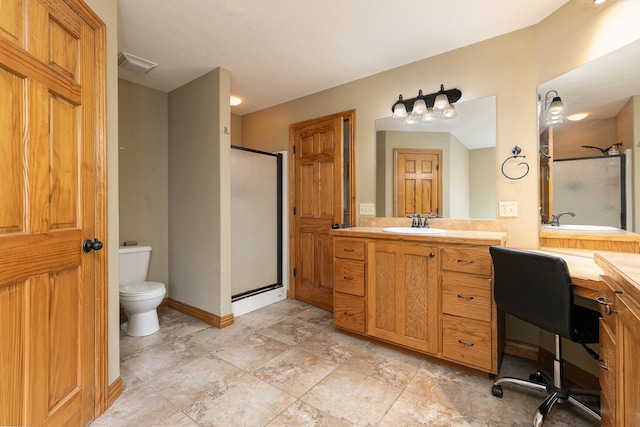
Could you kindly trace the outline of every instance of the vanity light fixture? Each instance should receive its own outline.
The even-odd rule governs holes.
[[[435,112],[440,112],[440,119],[452,119],[456,117],[457,113],[453,105],[456,102],[461,98],[462,94],[460,90],[456,89],[445,90],[441,83],[440,91],[430,94],[424,95],[422,90],[419,90],[417,97],[405,100],[400,94],[398,101],[393,104],[392,108],[393,118],[403,118],[403,125],[416,125],[419,121],[427,124],[436,120]]]
[[[542,105],[542,109],[543,113],[546,110],[545,120],[547,125],[554,125],[563,123],[566,111],[566,110],[560,96],[559,96],[557,91],[551,90],[546,93],[545,99],[541,101]],[[556,96],[550,96],[553,92]]]
[[[603,3],[607,0],[593,0],[593,4],[596,5],[598,5]]]

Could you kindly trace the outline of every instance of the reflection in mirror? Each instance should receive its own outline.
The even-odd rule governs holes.
[[[496,219],[496,209],[495,149],[496,141],[496,100],[494,96],[456,103],[457,118],[450,120],[438,120],[432,123],[422,123],[412,126],[403,126],[402,121],[389,117],[376,120],[375,124],[376,136],[376,216],[394,217],[394,211],[403,213],[411,211],[414,204],[405,200],[403,194],[410,193],[409,189],[415,189],[417,184],[406,181],[403,189],[399,183],[404,179],[394,178],[402,168],[394,166],[394,149],[398,160],[402,153],[427,154],[440,153],[439,173],[441,180],[433,187],[424,186],[422,191],[418,190],[419,194],[436,199],[440,196],[441,204],[430,211],[438,216],[461,219]],[[431,196],[431,187],[436,191],[440,186],[442,193]],[[398,209],[398,204],[406,209]],[[424,215],[430,212],[417,212]],[[414,210],[427,209],[418,207]]]
[[[575,218],[568,215],[562,216],[562,223],[612,226],[638,232],[638,214],[634,220],[632,213],[638,211],[638,200],[634,199],[632,189],[640,186],[640,170],[632,171],[632,156],[639,151],[633,144],[639,142],[640,107],[640,41],[636,41],[573,70],[539,86],[538,92],[542,97],[550,90],[557,90],[567,110],[567,117],[562,124],[547,127],[542,120],[540,127],[540,199],[541,219],[546,222],[563,211],[576,212]],[[593,167],[574,169],[568,180],[560,175],[568,159],[600,158],[618,155],[624,155],[621,170],[611,175],[605,166],[600,177],[594,175]],[[590,203],[584,206],[567,205],[570,195],[561,192],[568,189],[586,188]],[[602,199],[595,195],[596,187],[605,192],[617,191],[618,211],[611,215]],[[586,117],[578,121],[570,121],[571,114],[586,113]],[[604,212],[601,216],[595,213],[596,207]]]

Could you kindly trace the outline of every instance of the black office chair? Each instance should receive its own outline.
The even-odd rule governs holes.
[[[492,395],[502,398],[503,392],[501,384],[512,383],[542,391],[547,391],[548,395],[533,415],[533,426],[542,426],[546,417],[558,400],[567,401],[580,408],[600,421],[600,413],[574,397],[574,395],[598,395],[598,392],[570,390],[565,386],[561,342],[563,338],[579,343],[597,360],[599,356],[585,344],[598,343],[599,331],[599,312],[574,304],[571,279],[565,261],[561,258],[529,251],[493,246],[490,251],[494,267],[494,298],[499,309],[515,317],[555,334],[555,352],[553,377],[542,371],[538,371],[530,376],[530,381],[508,377],[497,378],[492,388]]]

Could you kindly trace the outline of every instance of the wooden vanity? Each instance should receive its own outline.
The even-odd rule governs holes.
[[[603,269],[602,282],[602,295],[599,300],[601,304],[600,345],[600,371],[602,426],[640,426],[640,343],[639,339],[640,335],[640,255],[624,253],[595,253],[595,263]]]
[[[501,346],[499,332],[502,327],[493,298],[492,262],[488,248],[493,245],[506,245],[507,232],[487,231],[447,230],[444,234],[422,236],[393,234],[382,231],[381,227],[356,227],[348,229],[332,230],[334,255],[334,326],[375,338],[488,373],[497,374]]]

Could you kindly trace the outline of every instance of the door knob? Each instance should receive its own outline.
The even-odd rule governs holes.
[[[91,251],[92,249],[98,251],[96,250],[101,250],[103,246],[103,243],[96,238],[95,238],[93,242],[89,239],[85,240],[82,245],[83,251],[87,253]]]

